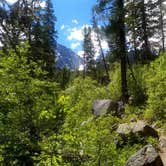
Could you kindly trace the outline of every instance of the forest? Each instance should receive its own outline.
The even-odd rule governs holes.
[[[165,163],[157,164],[151,165],[147,163],[140,165],[129,164],[129,158],[140,149],[149,144],[153,146],[157,153],[160,153],[159,139],[162,135],[165,139],[164,147],[166,148],[166,44],[166,0],[97,0],[92,9],[91,26],[85,27],[82,33],[84,37],[82,46],[84,53],[82,58],[83,70],[71,70],[68,68],[58,68],[56,64],[57,54],[56,48],[57,44],[58,33],[56,26],[57,17],[51,0],[18,0],[12,4],[5,0],[0,0],[0,165],[5,166],[164,166]],[[135,134],[132,128],[130,133],[129,124],[137,124],[137,122],[146,123],[147,128],[153,127],[148,134],[148,130],[143,131],[143,135],[139,132]],[[99,57],[95,57],[96,53],[92,40],[92,32],[96,33],[99,52]],[[104,50],[101,43],[104,38],[108,42],[109,50]],[[45,7],[40,6],[41,2],[45,2]],[[122,131],[119,131],[122,124],[128,128],[122,127]],[[105,104],[98,105],[99,101]],[[110,106],[106,106],[109,101]]]

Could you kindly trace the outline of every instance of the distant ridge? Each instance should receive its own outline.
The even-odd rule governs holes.
[[[57,67],[61,69],[63,68],[67,68],[71,70],[76,70],[80,68],[78,67],[82,64],[82,60],[75,52],[68,48],[63,45],[59,44],[57,44],[57,58],[56,63],[57,61]]]

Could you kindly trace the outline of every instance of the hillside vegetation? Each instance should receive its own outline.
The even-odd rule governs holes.
[[[28,47],[25,44],[19,49],[20,57],[17,56],[11,49],[8,56],[2,53],[0,57],[0,73],[1,77],[0,84],[0,103],[1,107],[0,122],[1,137],[0,152],[0,160],[3,165],[22,165],[26,162],[30,165],[75,165],[79,165],[94,166],[99,164],[104,166],[108,165],[119,166],[123,166],[130,155],[148,142],[156,145],[157,141],[153,138],[149,138],[145,140],[142,138],[138,138],[139,141],[130,146],[130,138],[127,144],[117,149],[116,142],[119,138],[116,132],[117,125],[125,122],[129,122],[133,118],[137,120],[145,120],[156,126],[159,133],[162,134],[166,132],[165,117],[166,119],[166,91],[166,53],[162,54],[154,61],[146,65],[134,65],[133,70],[137,83],[131,78],[130,70],[128,71],[129,91],[131,97],[128,103],[125,107],[125,112],[122,119],[110,114],[99,117],[95,117],[92,113],[92,104],[95,99],[111,99],[115,101],[120,100],[121,93],[120,88],[120,72],[118,63],[114,63],[110,74],[111,82],[106,86],[102,86],[90,78],[83,78],[79,77],[73,80],[68,87],[62,91],[56,83],[45,79],[45,72],[34,62],[27,62]]]
[[[61,26],[57,26],[62,32],[58,34],[55,23],[57,19],[54,12],[53,0],[0,0],[0,166],[7,166],[164,166],[166,155],[166,54],[165,38],[166,34],[166,3],[162,0],[138,0],[97,0],[92,9],[91,25],[80,24],[83,21],[71,20],[71,24],[81,28],[72,28],[64,21],[69,19],[60,20]],[[78,57],[75,53],[63,46],[58,44],[56,35],[64,33],[60,38],[66,43],[64,37],[68,42],[68,44],[82,54],[82,58]],[[83,8],[78,0],[70,1],[66,4],[67,0],[61,0],[63,9],[62,14],[66,13],[71,15],[67,8],[78,3],[78,9]],[[75,38],[74,32],[78,37],[78,44]],[[67,39],[66,34],[70,34]]]

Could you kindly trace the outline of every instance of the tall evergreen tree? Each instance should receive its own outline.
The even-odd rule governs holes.
[[[132,50],[134,53],[134,58],[136,62],[139,58],[137,56],[138,48],[140,45],[140,37],[139,30],[137,23],[138,25],[139,12],[140,14],[139,9],[137,5],[138,4],[137,0],[130,0],[125,3],[125,8],[126,12],[125,14],[127,15],[125,20],[127,25],[127,29],[126,34],[128,37],[128,42],[127,40],[128,46],[129,44],[131,48],[129,49]]]
[[[2,27],[2,31],[0,39],[3,45],[6,50],[10,47],[14,48],[17,52],[17,46],[23,41],[28,41],[30,45],[31,53],[28,58],[35,61],[41,61],[40,63],[43,69],[44,69],[48,72],[48,76],[52,78],[55,68],[55,62],[56,38],[55,23],[56,19],[54,15],[53,6],[50,0],[45,0],[45,5],[44,9],[40,4],[44,1],[38,0],[31,0],[33,1],[25,0],[19,0],[11,6],[4,2],[6,5],[2,5],[0,18],[1,20],[0,26]]]
[[[84,74],[91,75],[89,76],[94,76],[95,72],[95,59],[94,61],[95,52],[91,37],[91,34],[92,32],[90,27],[85,27],[84,30],[83,34],[84,36],[83,46],[84,54]]]
[[[127,56],[126,52],[126,48],[125,29],[125,20],[124,1],[122,0],[99,0],[96,8],[96,12],[105,16],[107,20],[108,23],[105,29],[106,29],[107,36],[110,36],[112,41],[114,41],[114,48],[116,56],[120,58],[121,68],[121,84],[122,100],[125,102],[129,101],[128,100],[128,95],[127,78],[127,73],[126,56]]]
[[[154,58],[153,52],[157,52],[161,47],[163,48],[164,39],[163,22],[163,9],[161,8],[162,2],[158,0],[141,1],[137,0],[130,0],[125,3],[126,15],[127,34],[128,36],[130,48],[131,48],[131,46],[135,53],[139,51],[139,53],[142,52],[141,55],[140,60],[145,63]]]
[[[158,0],[160,14],[159,15],[159,27],[161,34],[161,39],[162,47],[161,47],[163,52],[164,50],[165,52],[165,28],[164,28],[166,25],[166,19],[164,19],[164,15],[166,14],[166,11],[164,11],[164,7],[163,2],[166,0]]]
[[[109,75],[108,66],[106,62],[106,60],[102,46],[101,40],[102,36],[103,35],[105,34],[101,34],[100,30],[98,26],[97,19],[95,18],[95,14],[93,10],[93,15],[92,19],[93,29],[94,30],[96,34],[96,38],[97,40],[100,53],[101,58],[102,60],[105,71],[106,76],[109,80]]]
[[[46,62],[46,69],[49,73],[50,76],[52,76],[54,72],[55,66],[55,57],[56,51],[55,53],[56,47],[56,35],[55,24],[56,18],[54,14],[53,6],[51,0],[46,0],[46,4],[45,11],[43,18],[43,40],[44,52],[46,52],[46,57],[44,57],[44,61]]]

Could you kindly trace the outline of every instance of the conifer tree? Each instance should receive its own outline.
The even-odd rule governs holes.
[[[163,2],[166,0],[158,0],[160,14],[159,15],[159,27],[161,34],[161,39],[162,47],[161,45],[162,51],[165,51],[165,28],[164,28],[166,25],[166,19],[164,19],[164,15],[166,14],[166,11],[164,11],[164,7]]]
[[[109,74],[108,67],[106,61],[106,60],[102,46],[101,39],[102,35],[105,35],[103,34],[101,35],[98,25],[97,20],[95,17],[94,12],[93,10],[93,15],[92,19],[93,29],[95,31],[97,40],[100,53],[100,55],[102,58],[103,65],[105,70],[106,77],[109,79]]]
[[[30,46],[31,54],[29,55],[29,59],[35,61],[40,61],[41,67],[48,72],[48,76],[51,77],[53,76],[55,68],[55,62],[56,38],[55,23],[56,19],[54,15],[53,6],[51,0],[45,0],[45,4],[46,4],[44,8],[40,5],[42,1],[40,0],[35,0],[31,1],[25,0],[19,0],[11,6],[4,2],[0,10],[1,12],[0,18],[1,20],[0,25],[2,28],[2,32],[0,38],[1,42],[3,45],[5,50],[10,47],[14,49],[17,53],[17,46],[24,41],[28,41]]]
[[[151,55],[150,44],[149,38],[154,34],[155,27],[151,28],[149,23],[152,21],[150,17],[149,19],[149,13],[147,13],[147,9],[149,5],[150,8],[151,2],[147,2],[150,4],[146,4],[144,0],[140,1],[136,0],[128,0],[125,5],[126,13],[125,12],[126,16],[127,33],[129,40],[129,45],[131,45],[134,51],[134,54],[136,55],[138,49],[141,49],[141,57],[139,58],[135,56],[136,57],[136,59],[140,59],[141,61],[146,63],[147,61],[151,59]],[[149,7],[149,10],[153,10],[152,8],[150,9]],[[153,29],[153,33],[152,30],[152,28]]]
[[[47,52],[46,57],[44,57],[44,61],[46,62],[46,69],[49,73],[50,76],[52,76],[54,72],[55,66],[55,57],[56,51],[55,53],[56,47],[56,35],[55,24],[56,18],[54,14],[53,6],[51,0],[46,0],[45,15],[44,13],[43,20],[43,40],[44,52]]]
[[[164,28],[163,24],[164,22],[163,15],[162,2],[159,0],[140,1],[136,0],[130,0],[125,3],[126,15],[126,22],[127,32],[130,48],[132,45],[132,48],[136,54],[137,51],[141,52],[141,57],[139,57],[140,60],[144,63],[145,63],[154,58],[153,52],[158,52],[162,46],[162,50],[163,49],[164,37]]]
[[[100,0],[99,2],[98,0],[98,4],[96,7],[96,11],[99,15],[100,14],[104,15],[107,20],[108,23],[106,27],[105,28],[107,35],[108,36],[112,38],[109,40],[112,40],[114,44],[113,45],[115,51],[116,57],[119,57],[121,65],[121,84],[122,100],[127,103],[128,97],[128,96],[127,77],[127,66],[126,64],[127,60],[126,55],[127,57],[126,51],[125,24],[125,20],[124,1],[122,0],[108,0],[104,1]]]
[[[84,30],[83,34],[84,34],[83,48],[84,52],[84,72],[86,73],[83,73],[91,76],[94,76],[95,72],[95,59],[94,61],[95,52],[91,37],[91,33],[92,33],[91,27],[85,27]]]

